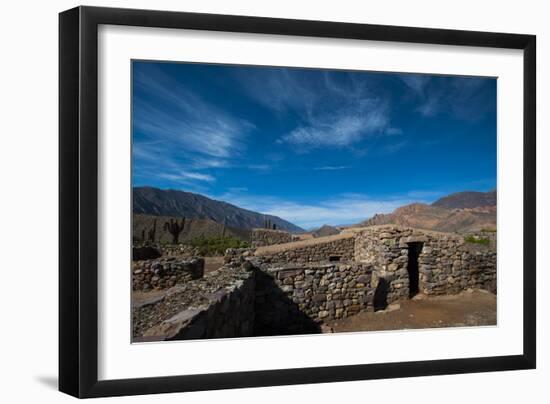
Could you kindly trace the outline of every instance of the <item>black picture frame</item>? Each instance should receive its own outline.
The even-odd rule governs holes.
[[[535,163],[536,133],[536,36],[527,35],[360,24],[177,12],[87,7],[78,7],[59,14],[59,304],[59,391],[81,398],[300,384],[510,370],[535,368],[536,364],[536,180]],[[524,159],[523,308],[523,355],[505,356],[289,369],[99,381],[98,376],[98,158],[98,28],[100,24],[218,31],[416,43],[518,49],[523,50],[524,69],[523,118]]]

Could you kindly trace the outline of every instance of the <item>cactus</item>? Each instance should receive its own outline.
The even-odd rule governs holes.
[[[156,232],[157,219],[154,219],[153,228],[148,231],[148,241],[154,242],[155,238]]]
[[[277,228],[277,226],[274,222],[272,226],[273,230],[276,230]]]
[[[173,237],[172,244],[178,244],[179,242],[179,236],[180,234],[183,230],[185,226],[185,217],[183,217],[181,223],[182,224],[178,224],[177,220],[171,219],[170,218],[170,222],[165,222],[164,226],[164,230],[169,232],[172,236]]]
[[[144,242],[145,242],[145,228],[143,228],[141,232],[141,241]]]
[[[222,230],[222,238],[225,238],[226,232],[226,227],[227,217],[224,217]]]

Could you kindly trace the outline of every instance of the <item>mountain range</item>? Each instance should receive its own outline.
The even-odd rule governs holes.
[[[378,214],[367,220],[355,226],[364,226],[388,224],[393,224],[446,232],[457,232],[462,233],[479,231],[485,229],[496,230],[496,191],[482,192],[473,192],[469,191],[456,193],[446,196],[430,204],[415,203],[401,207],[388,214]]]
[[[431,206],[439,207],[449,209],[459,209],[476,208],[488,206],[496,206],[496,200],[497,198],[496,189],[488,192],[480,192],[470,191],[454,193],[439,199],[431,204]]]
[[[181,217],[192,219],[206,219],[238,229],[244,229],[263,228],[269,219],[271,225],[275,224],[277,229],[296,233],[303,232],[303,229],[277,216],[267,215],[241,208],[226,202],[216,200],[194,193],[175,190],[163,190],[151,187],[133,187],[133,213],[158,216]]]
[[[184,243],[202,237],[209,238],[225,236],[237,238],[243,241],[250,241],[251,235],[251,230],[226,226],[220,223],[207,219],[191,219],[187,217],[182,230],[178,238],[180,242]],[[133,240],[140,241],[150,240],[150,232],[154,231],[153,242],[169,243],[174,239],[170,233],[164,226],[164,224],[174,220],[181,224],[182,216],[177,216],[173,217],[141,214],[133,214]]]
[[[229,203],[212,199],[195,193],[173,190],[163,190],[151,187],[134,187],[133,192],[133,213],[137,224],[150,227],[153,219],[146,216],[183,217],[192,220],[182,236],[186,238],[193,237],[197,234],[218,234],[225,228],[229,234],[245,239],[250,235],[238,232],[242,231],[265,227],[267,220],[278,229],[296,233],[304,233],[303,229],[277,216],[263,214],[238,207]],[[415,203],[400,207],[388,214],[376,214],[371,218],[350,227],[358,227],[387,224],[393,224],[440,231],[465,233],[487,229],[496,229],[496,190],[486,192],[475,192],[471,191],[454,193],[441,198],[431,204]],[[330,226],[322,226],[314,236],[320,236],[337,233],[337,229]],[[133,230],[138,231],[135,236],[139,237],[138,227]]]

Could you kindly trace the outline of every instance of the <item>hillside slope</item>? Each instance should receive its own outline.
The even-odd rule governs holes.
[[[214,200],[198,194],[188,192],[172,190],[163,190],[151,187],[133,187],[133,213],[160,216],[184,217],[192,219],[206,219],[238,229],[264,228],[266,218],[279,229],[291,232],[303,232],[301,228],[277,216],[267,215],[237,207],[237,206],[221,201]]]
[[[496,190],[486,192],[480,192],[470,191],[454,193],[444,197],[432,203],[432,206],[449,209],[462,209],[475,208],[489,206],[496,206]]]
[[[483,229],[496,229],[496,191],[486,193],[478,192],[463,192],[450,195],[440,199],[432,204],[415,203],[401,207],[388,214],[378,214],[369,219],[358,224],[358,226],[365,226],[389,224],[394,224],[431,230],[463,233],[479,231]]]
[[[184,243],[200,237],[212,238],[213,237],[229,236],[237,238],[244,241],[250,241],[251,234],[251,230],[233,228],[207,219],[190,219],[186,218],[184,228],[179,236],[179,241]],[[164,224],[171,220],[176,220],[181,224],[182,217],[155,216],[140,214],[133,214],[132,235],[134,240],[139,242],[148,240],[149,236],[149,232],[155,229],[155,235],[154,242],[163,243],[172,243],[172,236],[168,231],[164,229]]]

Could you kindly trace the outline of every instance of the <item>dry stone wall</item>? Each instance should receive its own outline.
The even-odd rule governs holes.
[[[301,263],[331,261],[349,261],[353,260],[354,256],[355,243],[353,234],[345,234],[296,242],[291,244],[284,244],[270,247],[258,248],[255,252],[255,256],[261,256],[266,263]]]
[[[255,281],[254,272],[241,268],[223,267],[205,277],[173,288],[161,298],[147,302],[133,308],[133,332],[134,342],[169,340],[241,337],[253,335],[254,317]]]
[[[493,247],[466,243],[463,237],[455,234],[423,231],[414,229],[391,226],[374,226],[357,233],[355,240],[355,261],[373,266],[372,287],[381,290],[389,302],[402,298],[409,297],[411,284],[409,274],[409,259],[417,259],[419,276],[418,291],[429,295],[452,294],[470,288],[481,288],[496,292],[496,251]],[[412,257],[410,251],[418,247],[418,257]]]
[[[265,229],[253,229],[251,235],[251,246],[255,248],[260,247],[279,244],[288,243],[294,241],[294,236],[288,232],[279,230]]]
[[[429,295],[457,293],[468,288],[482,288],[496,292],[496,251],[493,246],[467,243],[462,235],[432,232],[394,226],[374,226],[335,236],[252,249],[227,249],[223,267],[203,278],[204,261],[200,260],[179,260],[173,257],[156,260],[134,262],[134,289],[172,287],[163,297],[134,307],[134,337],[136,341],[230,337],[258,335],[276,335],[320,332],[323,322],[351,316],[365,310],[379,309],[396,300],[410,297],[413,289]]]
[[[187,258],[165,257],[160,259],[136,261],[132,262],[132,276],[133,290],[140,290],[147,291],[153,289],[164,289],[202,277],[204,273],[204,258]]]
[[[255,329],[255,335],[269,335],[319,332],[321,322],[334,319],[338,319],[353,315],[368,308],[372,303],[373,294],[370,287],[371,271],[368,266],[354,264],[330,263],[304,264],[280,266],[270,266],[263,263],[259,263],[256,258],[254,265],[257,270],[256,274]]]
[[[191,257],[196,256],[200,253],[197,248],[190,245],[182,244],[177,245],[160,245],[159,248],[163,256],[172,257],[172,256],[181,257]]]
[[[135,261],[144,260],[148,260],[152,259],[159,258],[162,254],[160,250],[157,246],[151,245],[139,245],[141,246],[134,245],[132,249],[132,260]]]

